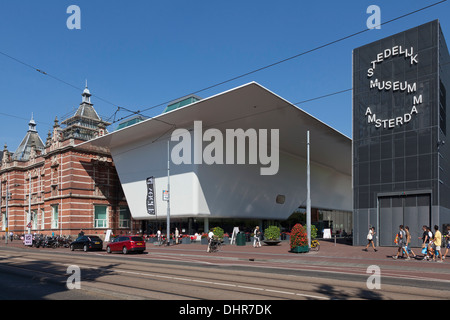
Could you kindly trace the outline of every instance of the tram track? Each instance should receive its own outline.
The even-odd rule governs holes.
[[[38,281],[52,281],[60,284],[63,291],[68,277],[67,268],[71,265],[79,265],[81,272],[81,286],[83,290],[101,293],[114,299],[164,299],[241,300],[307,299],[318,300],[341,299],[391,299],[399,296],[405,299],[414,299],[439,298],[433,290],[412,290],[384,284],[382,291],[368,290],[364,281],[346,281],[327,278],[277,273],[272,270],[252,269],[241,269],[226,265],[184,263],[153,259],[141,259],[140,256],[98,255],[94,253],[52,252],[10,252],[0,251],[0,268],[12,272],[19,271]]]

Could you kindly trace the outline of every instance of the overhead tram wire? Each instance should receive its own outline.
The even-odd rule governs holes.
[[[294,59],[299,57],[319,50],[328,47],[332,45],[343,41],[372,30],[372,29],[367,28],[346,36],[345,36],[333,41],[327,43],[306,51],[300,53],[259,68],[234,77],[193,92],[178,98],[179,99],[188,95],[196,94],[236,80],[280,64]],[[446,2],[448,0],[443,0],[410,12],[400,16],[381,23],[373,28],[380,27],[409,16]],[[177,99],[172,99],[172,100],[164,102],[154,106],[141,110],[143,112],[165,105]],[[347,91],[351,89],[345,90]]]
[[[0,54],[12,60],[25,66],[53,79],[57,81],[75,89],[79,91],[83,91],[84,89],[79,87],[59,78],[28,63],[21,60],[1,51],[0,50]],[[108,120],[117,114],[119,110],[124,110],[133,114],[140,114],[140,111],[132,111],[126,108],[122,107],[103,98],[95,94],[90,94],[94,97],[100,100],[117,108],[116,112],[112,116],[107,119]],[[174,125],[158,119],[155,120],[168,124],[173,127]],[[8,114],[8,116],[15,117],[12,115]]]
[[[258,72],[272,67],[310,53],[314,52],[364,33],[372,29],[367,28],[354,33],[303,52],[259,68],[234,77],[193,92],[189,94],[196,94],[219,86]],[[109,119],[114,118],[113,124],[131,116],[124,117],[117,120],[115,118],[117,114],[121,109],[135,115],[138,114],[142,115],[143,112],[165,105],[175,100],[173,99],[142,110],[133,111],[113,103],[97,95],[91,95],[94,97],[118,108],[113,115]],[[0,54],[13,60],[38,72],[66,85],[81,91],[84,90],[76,86],[31,65],[1,51]],[[374,28],[385,25],[417,13],[448,1],[446,0],[442,0],[437,2],[389,20],[379,24],[378,26],[374,26]],[[341,92],[336,92],[325,96],[337,94]],[[343,91],[344,92],[351,90],[351,88]],[[315,100],[322,97],[312,98]],[[154,117],[149,117],[150,119],[154,119]],[[174,124],[168,124],[172,126]]]

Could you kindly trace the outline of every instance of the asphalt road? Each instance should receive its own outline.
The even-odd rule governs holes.
[[[430,286],[425,287],[417,283],[411,286],[405,286],[405,279],[392,277],[389,281],[383,281],[381,290],[369,289],[366,282],[369,275],[354,272],[349,268],[347,273],[341,269],[337,273],[330,265],[328,270],[315,270],[304,264],[302,268],[294,269],[273,264],[264,266],[241,263],[231,260],[226,263],[201,257],[193,259],[179,255],[169,255],[135,254],[131,255],[113,254],[108,255],[104,252],[72,252],[67,249],[56,250],[48,249],[38,250],[34,248],[0,248],[0,300],[14,299],[85,300],[89,299],[102,300],[210,300],[233,301],[240,303],[247,301],[298,300],[345,300],[366,299],[405,300],[448,299],[443,293],[442,288]],[[79,269],[79,273],[71,273],[68,269],[71,265]],[[69,279],[69,285],[79,284],[81,289],[69,289],[67,284]],[[79,274],[79,281],[72,280]]]

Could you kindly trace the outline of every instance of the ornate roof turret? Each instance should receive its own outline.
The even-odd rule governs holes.
[[[102,120],[94,108],[90,100],[91,94],[87,86],[87,80],[86,82],[86,86],[82,94],[82,101],[80,105],[74,115],[60,122],[65,125],[64,132],[64,139],[74,138],[79,140],[83,140],[85,141],[93,139],[99,135],[99,125],[106,127],[110,125],[111,123]]]
[[[36,122],[34,121],[33,114],[29,123],[29,129],[27,133],[19,146],[14,153],[12,157],[12,161],[29,161],[32,148],[34,148],[38,151],[42,153],[45,149],[45,145],[39,136],[36,127]]]

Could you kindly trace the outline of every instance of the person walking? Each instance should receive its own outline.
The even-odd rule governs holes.
[[[365,248],[366,249],[362,249],[367,252],[370,245],[372,245],[374,252],[377,252],[377,248],[376,250],[374,243],[375,232],[375,228],[374,227],[370,227],[369,230],[367,237],[368,243]]]
[[[161,231],[159,228],[157,231],[157,240],[159,245],[161,245],[162,241],[161,236]]]
[[[254,240],[253,247],[261,247],[260,238],[261,234],[259,226],[256,226],[254,232]]]
[[[405,226],[406,239],[407,239],[406,245],[406,249],[409,255],[412,253],[414,258],[416,258],[416,255],[410,247],[411,239],[411,235],[408,226]]]
[[[178,244],[179,242],[179,231],[177,227],[175,230],[175,243]]]
[[[431,228],[427,226],[426,228],[427,232],[426,242],[427,240],[426,246],[427,250],[425,259],[428,261],[431,261],[433,254],[434,240],[434,236],[432,232],[431,233]]]
[[[410,260],[410,258],[406,249],[406,234],[404,230],[404,226],[400,224],[399,229],[399,233],[398,231],[397,236],[398,242],[397,240],[398,250],[396,256],[393,256],[394,259],[398,259],[398,257],[400,253],[401,252],[406,254],[406,260]]]
[[[447,242],[445,254],[443,254],[442,259],[445,260],[446,256],[447,255],[450,248],[450,225],[448,226],[447,227],[447,233],[445,237]]]
[[[438,254],[440,259],[440,260],[436,262],[443,262],[442,258],[441,249],[442,239],[442,235],[440,231],[439,232],[439,228],[436,224],[434,227],[435,232],[434,236],[434,240],[433,240],[435,248],[434,249],[433,261],[434,261],[438,260],[436,258]]]

